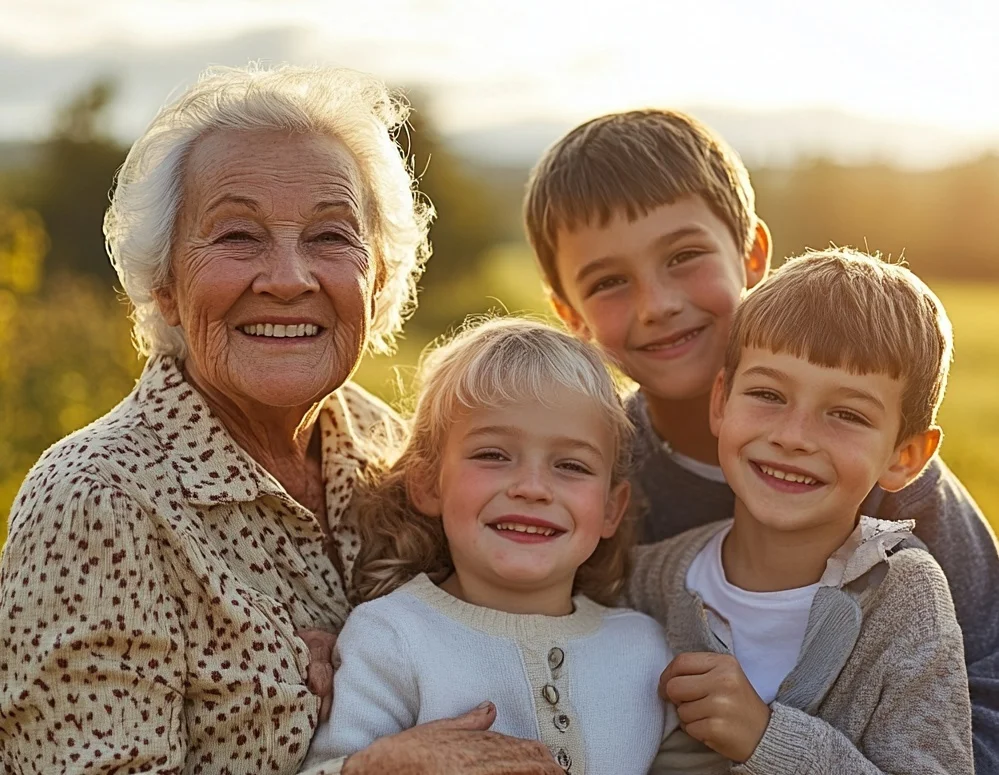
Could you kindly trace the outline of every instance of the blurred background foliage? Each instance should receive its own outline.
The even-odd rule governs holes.
[[[115,82],[101,79],[68,101],[57,113],[48,139],[0,164],[0,545],[5,537],[7,513],[25,473],[46,447],[107,411],[131,389],[142,365],[130,343],[130,326],[103,243],[101,225],[115,171],[127,151],[108,131],[108,115],[115,98]],[[999,526],[999,461],[988,452],[999,443],[999,349],[994,333],[999,313],[999,156],[988,155],[956,166],[915,172],[882,164],[848,167],[819,158],[801,160],[792,167],[751,169],[760,213],[773,230],[775,258],[828,244],[853,245],[903,257],[941,295],[955,324],[956,360],[941,419],[946,435],[943,453],[995,524]],[[545,299],[522,232],[519,206],[529,170],[469,160],[450,148],[419,111],[404,143],[421,178],[421,187],[441,216],[432,229],[434,256],[423,279],[420,306],[395,357],[365,359],[357,378],[367,387],[392,402],[402,397],[408,370],[425,344],[470,314],[493,310],[546,312]]]

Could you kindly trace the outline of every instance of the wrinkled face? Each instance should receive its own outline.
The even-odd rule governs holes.
[[[615,449],[614,437],[598,406],[590,398],[563,388],[553,389],[550,406],[528,399],[500,407],[471,410],[456,418],[448,434],[435,495],[426,510],[441,516],[456,570],[462,578],[473,576],[494,587],[536,591],[560,587],[570,592],[577,568],[591,556],[601,538],[613,535],[627,502],[626,485],[611,486]]]
[[[883,374],[854,374],[842,368],[826,368],[789,354],[778,354],[760,348],[746,348],[735,373],[730,394],[725,400],[719,383],[712,400],[712,429],[719,438],[719,459],[727,480],[743,508],[757,521],[777,530],[826,530],[848,532],[853,526],[858,508],[875,484],[884,478],[898,458],[896,440],[901,424],[902,381]]]
[[[605,225],[585,225],[558,233],[556,267],[563,289],[564,305],[556,304],[562,317],[576,334],[599,344],[647,393],[664,400],[682,400],[708,394],[723,359],[731,318],[747,286],[755,284],[765,273],[769,247],[764,245],[762,255],[744,257],[728,228],[700,196],[686,196],[630,221],[620,212]]]
[[[185,367],[196,381],[232,399],[274,407],[294,407],[311,404],[343,384],[354,370],[367,340],[375,278],[374,259],[364,237],[363,206],[364,188],[358,166],[344,145],[332,137],[274,132],[217,131],[196,142],[185,169],[183,197],[173,242],[170,284],[156,295],[167,323],[181,327],[190,350]]]

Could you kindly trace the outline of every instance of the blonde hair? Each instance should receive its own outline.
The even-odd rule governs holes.
[[[724,365],[725,390],[729,391],[744,348],[756,347],[800,357],[818,365],[846,369],[857,374],[880,373],[903,381],[902,420],[897,442],[933,427],[945,391],[953,349],[953,329],[942,303],[929,287],[906,267],[853,249],[833,248],[792,257],[767,280],[750,292],[734,314]]]
[[[605,416],[615,438],[612,486],[628,478],[632,428],[617,390],[596,349],[547,324],[519,318],[500,318],[474,324],[424,354],[418,370],[416,406],[411,419],[411,434],[402,452],[388,470],[362,485],[356,494],[355,524],[360,536],[361,552],[355,567],[354,587],[357,602],[384,595],[422,572],[440,581],[453,569],[441,520],[421,514],[412,503],[407,486],[418,476],[436,476],[449,429],[456,415],[469,409],[502,406],[524,398],[550,405],[553,386],[562,387],[590,397]],[[593,555],[578,569],[573,590],[602,603],[615,604],[628,572],[629,553],[634,541],[634,525],[629,512],[612,538],[602,539]]]
[[[407,119],[409,107],[376,77],[345,68],[281,66],[276,67],[210,68],[193,85],[160,111],[141,137],[133,144],[119,173],[104,225],[108,254],[133,308],[133,340],[141,354],[187,355],[182,328],[170,326],[162,316],[152,294],[169,279],[172,238],[180,204],[186,162],[197,140],[215,130],[261,131],[276,130],[333,136],[347,147],[360,168],[364,185],[364,226],[379,268],[380,285],[376,288],[369,346],[373,351],[391,351],[395,335],[416,305],[416,283],[431,252],[427,238],[433,207],[417,192],[415,180],[395,139]]]
[[[571,230],[583,224],[605,225],[614,216],[622,213],[631,221],[686,195],[700,195],[729,229],[738,248],[747,256],[754,243],[756,227],[755,196],[747,171],[739,156],[719,135],[689,115],[677,111],[646,109],[600,116],[573,129],[547,150],[530,174],[524,208],[525,228],[544,278],[552,293],[564,300],[564,291],[556,269],[557,237],[560,229]]]

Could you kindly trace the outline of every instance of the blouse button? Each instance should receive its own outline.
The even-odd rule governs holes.
[[[560,749],[556,755],[556,761],[567,773],[571,766],[571,758],[565,749]]]
[[[559,693],[556,687],[551,684],[546,684],[543,688],[542,693],[545,700],[551,705],[556,705],[559,700]]]
[[[568,728],[570,724],[570,719],[568,715],[564,713],[559,713],[554,716],[553,721],[554,725],[558,731],[565,732]]]
[[[548,654],[548,665],[551,670],[555,670],[561,667],[564,661],[564,653],[562,649],[558,647],[553,647]]]

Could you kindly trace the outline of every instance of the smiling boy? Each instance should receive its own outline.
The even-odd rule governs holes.
[[[632,600],[665,622],[670,645],[679,655],[661,676],[660,693],[675,704],[686,732],[737,764],[736,773],[933,773],[955,775],[973,772],[971,714],[961,635],[944,574],[929,552],[911,542],[912,523],[857,517],[862,502],[875,484],[894,493],[916,478],[935,453],[942,435],[935,423],[951,360],[951,326],[937,297],[908,270],[853,251],[830,250],[792,259],[746,299],[735,316],[724,368],[713,385],[710,416],[722,469],[735,494],[734,517],[640,549],[629,591]]]
[[[595,341],[639,386],[628,407],[637,428],[633,493],[647,504],[640,534],[649,543],[731,516],[735,498],[718,463],[718,446],[709,426],[709,399],[715,376],[722,365],[731,318],[744,293],[767,276],[771,237],[755,213],[754,193],[743,162],[723,140],[686,114],[660,110],[643,110],[603,116],[576,127],[546,152],[531,175],[525,205],[526,230],[558,314],[579,337]],[[964,638],[974,717],[977,772],[999,775],[999,598],[990,591],[999,586],[999,552],[995,538],[972,498],[936,455],[916,482],[893,494],[874,486],[862,509],[883,519],[916,520],[915,534],[929,547],[947,575]]]

